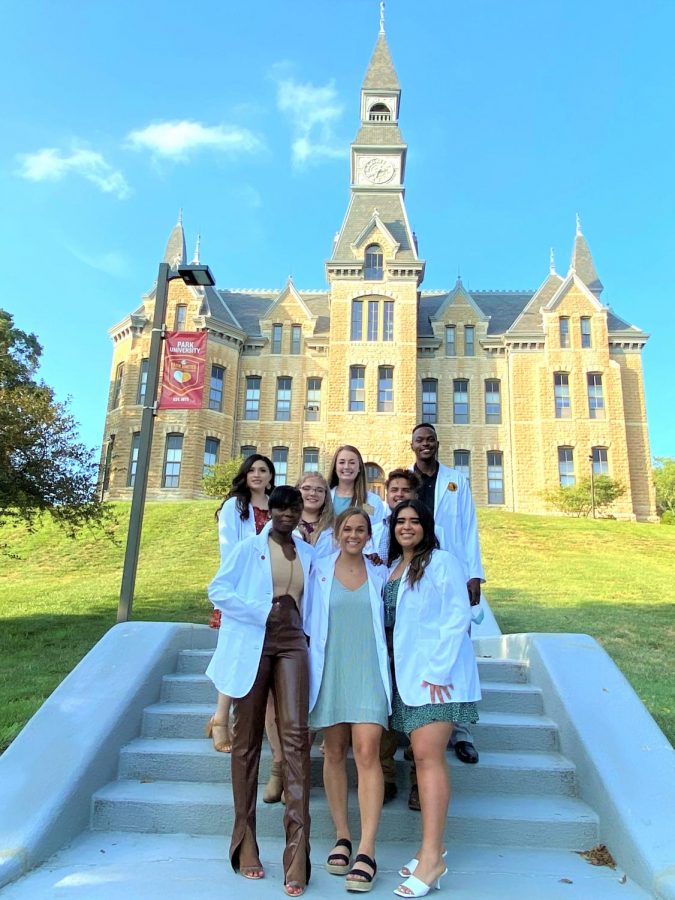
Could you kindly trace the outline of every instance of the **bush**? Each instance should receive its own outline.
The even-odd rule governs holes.
[[[202,482],[204,491],[208,496],[217,497],[224,499],[228,494],[231,488],[232,483],[244,460],[242,456],[237,456],[226,461],[210,467],[208,472],[203,478]]]
[[[671,510],[665,510],[661,516],[660,521],[661,525],[675,525],[675,512]]]

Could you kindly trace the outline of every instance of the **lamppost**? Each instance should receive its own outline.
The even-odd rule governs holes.
[[[158,405],[157,400],[161,355],[161,343],[164,337],[166,308],[169,282],[179,278],[188,286],[213,286],[215,282],[208,266],[192,264],[179,266],[174,271],[166,261],[159,264],[149,353],[145,400],[142,413],[138,454],[118,608],[117,622],[129,621],[131,615],[138,560],[154,425]]]
[[[590,462],[590,476],[591,494],[592,512],[592,516],[595,520],[596,516],[595,487],[594,476],[594,458],[592,453],[587,457]]]

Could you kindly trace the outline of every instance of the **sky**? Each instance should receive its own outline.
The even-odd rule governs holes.
[[[165,0],[7,0],[3,5],[3,53],[0,62],[3,126],[0,130],[0,244],[5,262],[0,305],[14,315],[16,326],[36,334],[45,349],[40,374],[71,407],[87,446],[101,445],[112,353],[108,330],[136,307],[153,282],[170,232],[182,208],[190,258],[201,233],[201,256],[222,288],[282,288],[290,273],[298,289],[325,289],[324,265],[349,199],[349,147],[359,125],[359,91],[379,30],[379,0],[262,0],[246,3],[217,0],[188,4]],[[672,258],[675,250],[675,67],[672,62],[675,6],[670,0],[546,0],[387,0],[386,35],[402,88],[400,126],[408,145],[406,206],[427,266],[423,289],[450,289],[459,274],[468,289],[535,289],[547,276],[551,246],[561,275],[568,270],[577,212],[605,290],[601,300],[651,335],[643,355],[652,454],[675,456],[672,373],[674,341]]]

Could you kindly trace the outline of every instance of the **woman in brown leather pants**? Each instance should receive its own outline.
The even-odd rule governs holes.
[[[234,722],[232,752],[232,785],[236,813],[229,855],[234,869],[253,881],[264,877],[256,836],[256,805],[258,774],[268,692],[273,693],[277,723],[284,759],[285,817],[286,846],[283,857],[285,894],[294,897],[301,896],[309,879],[309,802],[310,774],[308,716],[308,671],[307,644],[302,615],[305,585],[309,585],[309,569],[314,553],[313,547],[291,533],[297,527],[302,510],[302,496],[295,487],[276,487],[268,499],[271,521],[260,534],[242,541],[226,559],[209,588],[209,597],[222,614],[218,645],[207,672],[219,691],[234,698]]]

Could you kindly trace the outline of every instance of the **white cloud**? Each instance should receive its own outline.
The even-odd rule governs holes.
[[[122,277],[128,274],[129,270],[129,261],[125,255],[116,251],[110,251],[98,253],[89,253],[75,246],[66,244],[66,248],[74,257],[85,265],[93,269],[115,277]]]
[[[277,108],[288,117],[293,127],[292,158],[294,165],[299,168],[326,158],[335,158],[344,156],[347,152],[345,146],[337,141],[334,134],[334,126],[342,116],[344,107],[340,101],[333,82],[320,86],[299,82],[291,77],[279,77],[277,81]]]
[[[44,148],[32,154],[23,154],[18,157],[20,165],[18,173],[20,177],[34,182],[59,181],[71,174],[78,175],[96,185],[102,192],[112,194],[121,199],[127,198],[132,193],[122,173],[111,166],[99,152],[80,147],[76,147],[68,154],[56,148]]]
[[[199,122],[184,120],[155,123],[129,133],[126,140],[130,147],[137,150],[150,150],[154,155],[178,161],[185,160],[191,152],[206,148],[233,154],[245,154],[257,152],[264,147],[263,142],[248,129],[234,126],[206,126]]]

